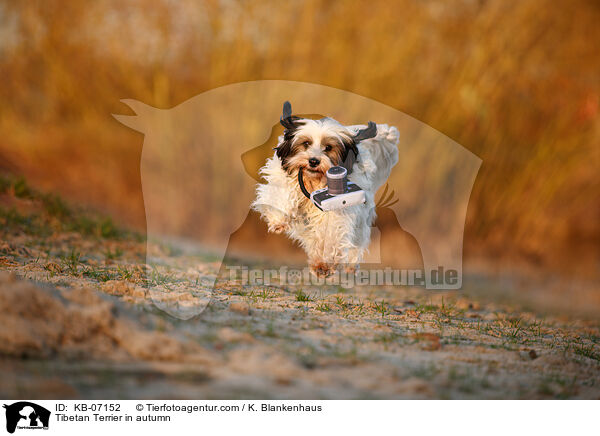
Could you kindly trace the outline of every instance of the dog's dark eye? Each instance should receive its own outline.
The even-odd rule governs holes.
[[[325,151],[328,152],[332,150],[332,146],[330,145],[328,145],[325,147]]]
[[[311,142],[310,144],[310,141],[306,140],[308,141],[305,141],[301,144],[304,145],[306,147],[310,146]]]

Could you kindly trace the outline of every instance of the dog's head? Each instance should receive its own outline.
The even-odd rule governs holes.
[[[315,120],[293,116],[290,103],[286,101],[283,107],[283,114],[280,121],[285,129],[283,137],[276,148],[276,154],[280,158],[283,168],[292,175],[302,168],[304,177],[318,181],[324,181],[327,170],[336,165],[346,166],[349,171],[358,154],[357,144],[362,140],[374,137],[377,132],[376,125],[370,121],[367,128],[354,133],[332,118],[323,118],[319,120]]]

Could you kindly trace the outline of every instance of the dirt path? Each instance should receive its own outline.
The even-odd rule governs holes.
[[[67,229],[46,224],[40,227],[38,217],[13,209],[0,215],[0,308],[2,312],[0,338],[1,397],[169,398],[600,398],[600,325],[569,318],[542,317],[511,307],[479,301],[461,294],[432,294],[412,289],[323,289],[243,286],[237,281],[222,281],[212,293],[201,292],[197,272],[216,274],[221,264],[205,256],[192,256],[162,245],[147,244],[131,235]],[[185,311],[207,303],[205,310],[188,320],[175,319],[156,307],[155,301]],[[146,255],[152,259],[153,267],[146,265]]]

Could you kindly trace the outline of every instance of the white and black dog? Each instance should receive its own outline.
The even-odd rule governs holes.
[[[272,156],[259,171],[267,183],[258,185],[256,199],[251,205],[267,223],[270,232],[287,234],[290,238],[298,242],[308,255],[308,261],[312,272],[321,277],[333,274],[337,268],[343,267],[350,272],[358,267],[370,242],[371,226],[376,217],[374,197],[377,190],[388,178],[392,168],[398,161],[399,129],[383,124],[345,126],[330,117],[317,120],[293,116],[290,103],[285,102],[281,122],[285,129]],[[366,192],[366,203],[328,212],[321,211],[300,190],[297,173],[301,170],[304,183],[309,192],[326,187],[326,173],[329,168],[337,165],[346,167],[349,175],[348,180],[357,184]]]

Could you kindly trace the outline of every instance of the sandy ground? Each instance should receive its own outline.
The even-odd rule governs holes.
[[[348,289],[337,287],[247,286],[223,273],[221,262],[210,254],[192,251],[180,245],[148,243],[139,235],[117,229],[111,221],[71,210],[56,197],[36,193],[17,180],[0,197],[0,398],[180,398],[184,399],[273,398],[336,399],[413,398],[600,398],[600,323],[593,317],[566,315],[569,310],[541,313],[542,304],[515,304],[515,286],[494,290],[478,277],[478,288],[491,291],[474,294],[464,292],[440,293],[408,288],[365,287]],[[216,287],[207,287],[201,278],[220,275]],[[481,298],[493,294],[513,295],[507,299]],[[247,261],[243,263],[263,268],[273,266]],[[553,294],[548,291],[540,294],[544,299]]]
[[[4,235],[0,247],[0,306],[2,313],[0,333],[0,398],[305,398],[309,399],[392,398],[600,398],[600,331],[598,323],[566,317],[540,316],[515,307],[480,301],[463,293],[433,294],[413,289],[368,289],[259,287],[243,286],[238,281],[222,280],[213,292],[196,293],[198,272],[217,274],[221,264],[205,256],[192,256],[171,248],[124,238],[99,238],[72,232],[58,232],[46,237],[21,232]],[[200,314],[184,320],[171,317],[156,305],[178,306],[184,312],[206,306]],[[146,254],[153,259],[153,267],[146,264]]]

